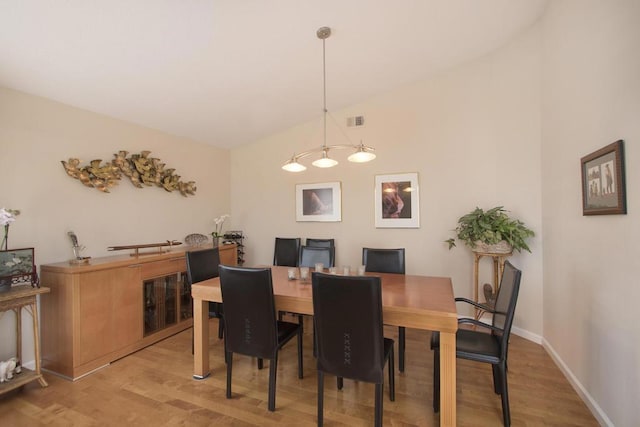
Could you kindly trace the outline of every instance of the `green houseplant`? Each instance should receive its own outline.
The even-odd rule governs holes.
[[[509,253],[514,250],[520,252],[524,249],[529,252],[531,251],[525,240],[536,235],[522,221],[509,217],[506,211],[501,205],[485,211],[477,207],[469,213],[459,218],[457,226],[454,230],[456,237],[446,240],[450,249],[456,246],[455,239],[460,240],[473,250],[483,252]]]

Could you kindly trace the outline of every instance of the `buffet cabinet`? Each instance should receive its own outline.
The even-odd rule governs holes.
[[[41,296],[41,312],[42,368],[70,379],[75,380],[118,359],[193,326],[191,291],[186,276],[185,251],[203,249],[186,247],[162,253],[134,256],[124,255],[91,259],[87,264],[73,265],[68,262],[42,265],[40,277],[42,285],[50,288],[50,293]],[[220,245],[221,264],[237,265],[237,245]]]

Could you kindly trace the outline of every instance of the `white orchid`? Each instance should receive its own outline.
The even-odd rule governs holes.
[[[213,238],[220,237],[222,232],[222,227],[224,223],[227,218],[231,218],[229,214],[224,214],[214,219],[215,226],[215,230],[212,234]]]
[[[15,221],[15,217],[20,214],[20,210],[7,209],[4,208],[0,209],[0,225],[5,226],[6,226]]]

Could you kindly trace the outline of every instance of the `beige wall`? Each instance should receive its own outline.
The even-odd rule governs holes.
[[[67,230],[75,231],[81,243],[86,246],[85,255],[94,257],[114,254],[107,251],[107,246],[178,240],[193,232],[208,233],[213,230],[213,218],[230,210],[229,171],[229,152],[68,106],[22,93],[0,88],[0,180],[3,184],[0,194],[0,207],[19,209],[23,212],[10,227],[9,248],[35,247],[36,264],[65,261],[73,257]],[[158,187],[138,189],[125,179],[108,194],[83,186],[79,181],[68,177],[59,161],[78,156],[85,164],[94,159],[110,160],[119,149],[134,153],[149,150],[179,174],[183,180],[197,182],[196,196],[184,197],[177,192],[169,193]],[[0,361],[15,354],[14,316],[4,315],[0,321]],[[24,354],[24,361],[34,360],[31,346]],[[24,331],[29,331],[30,316],[24,316]],[[32,336],[25,332],[26,345],[32,346]]]
[[[458,296],[472,296],[472,253],[462,245],[450,252],[443,241],[449,237],[459,217],[478,206],[486,209],[501,204],[539,233],[531,243],[533,253],[516,254],[511,261],[524,270],[522,293],[515,324],[531,338],[542,334],[542,274],[540,180],[540,133],[539,28],[533,28],[517,40],[497,52],[434,78],[424,80],[339,112],[331,113],[345,130],[345,117],[360,114],[365,115],[365,128],[347,131],[350,138],[356,142],[362,137],[366,143],[376,148],[378,159],[366,164],[351,164],[346,161],[347,151],[335,151],[335,157],[342,162],[332,169],[320,170],[311,166],[301,174],[291,174],[279,168],[294,151],[304,151],[322,143],[322,119],[267,138],[252,145],[232,150],[232,213],[247,235],[247,259],[250,264],[268,264],[272,262],[274,237],[332,237],[336,239],[337,265],[356,265],[360,263],[362,247],[406,247],[408,273],[451,276]],[[376,229],[374,225],[374,175],[418,171],[420,188],[421,225],[419,229]],[[342,187],[342,221],[334,223],[295,222],[295,185],[299,183],[330,182],[340,180]],[[346,142],[334,125],[329,123],[329,144]],[[484,275],[490,275],[489,263],[483,265]]]
[[[640,152],[637,148],[640,137],[640,30],[637,23],[640,12],[640,2],[633,0],[550,2],[544,21],[543,92],[542,122],[543,126],[542,168],[544,252],[544,343],[565,367],[604,425],[637,426],[640,419],[640,331],[637,314],[640,295],[637,271],[640,235],[638,208]],[[582,216],[581,201],[580,158],[618,139],[625,139],[628,215]]]

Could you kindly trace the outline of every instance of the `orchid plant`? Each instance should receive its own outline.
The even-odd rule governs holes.
[[[20,214],[19,210],[1,208],[0,211],[0,225],[4,226],[4,234],[2,242],[0,245],[0,250],[8,250],[8,233],[10,224],[15,221],[16,217]]]
[[[224,214],[214,219],[215,227],[215,231],[211,233],[212,237],[215,239],[223,236],[222,229],[224,223],[227,218],[231,218],[229,214]]]

